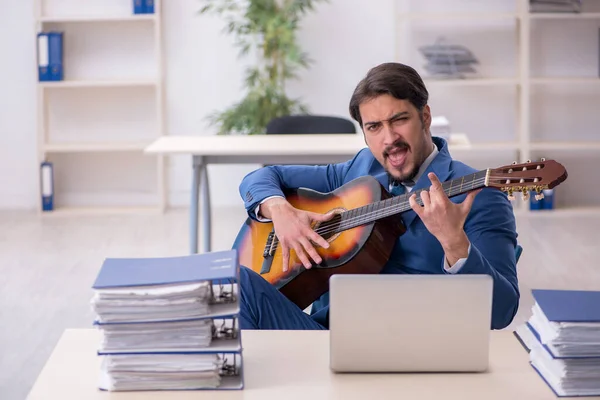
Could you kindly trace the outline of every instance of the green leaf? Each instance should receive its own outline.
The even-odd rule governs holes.
[[[244,78],[245,94],[242,99],[223,110],[210,113],[206,118],[211,125],[216,126],[218,134],[263,134],[269,121],[277,117],[294,114],[307,114],[310,109],[299,99],[290,99],[285,92],[286,80],[297,79],[302,69],[308,69],[312,62],[306,52],[302,51],[297,41],[297,32],[299,28],[299,22],[303,16],[314,9],[317,2],[329,2],[325,0],[203,0],[204,5],[198,13],[205,14],[210,12],[220,15],[225,23],[225,32],[235,36],[234,45],[239,48],[239,56],[244,57],[250,54],[260,57],[255,66],[248,69]]]

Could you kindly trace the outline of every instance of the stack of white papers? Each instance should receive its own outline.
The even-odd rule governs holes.
[[[140,355],[122,355],[106,356],[103,362],[100,380],[100,387],[105,390],[114,391],[188,389],[217,388],[221,382],[221,372],[223,365],[223,359],[216,354],[170,354],[166,355],[154,354],[144,354]]]
[[[101,325],[102,340],[99,352],[106,353],[129,352],[134,351],[143,352],[188,351],[197,350],[208,347],[211,343],[213,332],[213,324],[211,319],[168,322],[160,322],[125,324],[111,324]]]
[[[531,364],[557,396],[600,396],[600,292],[545,290],[534,290],[535,304],[532,309],[532,317],[514,332],[529,353]]]
[[[127,321],[128,322],[155,321],[185,319],[201,317],[209,313],[209,302],[211,294],[209,281],[189,284],[172,284],[149,286],[115,288],[97,289],[92,300],[93,309],[98,317],[98,321],[106,323]]]

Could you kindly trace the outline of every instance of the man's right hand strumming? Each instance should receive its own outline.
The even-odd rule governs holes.
[[[322,260],[314,247],[314,243],[324,248],[329,248],[329,243],[311,228],[313,221],[327,221],[333,217],[333,213],[323,214],[306,211],[295,208],[285,198],[277,197],[268,200],[260,206],[260,212],[261,215],[272,220],[276,236],[277,236],[282,253],[283,261],[283,271],[289,270],[289,255],[290,249],[294,249],[298,257],[307,269],[311,268],[312,264],[309,257],[317,264],[321,264]]]

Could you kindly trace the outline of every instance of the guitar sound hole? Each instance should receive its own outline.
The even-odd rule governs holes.
[[[341,218],[340,213],[344,211],[343,209],[337,210],[332,210],[337,214],[327,221],[317,222],[313,228],[319,235],[323,237],[326,241],[331,242],[337,238],[341,232],[340,230]]]

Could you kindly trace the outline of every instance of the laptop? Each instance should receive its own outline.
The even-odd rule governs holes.
[[[488,367],[493,281],[489,275],[439,275],[337,274],[330,278],[330,303],[329,318],[330,340],[330,369],[336,372],[477,372],[486,371]]]

